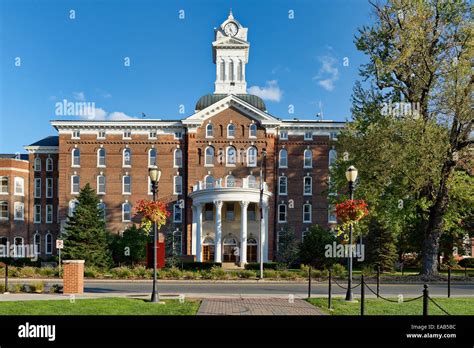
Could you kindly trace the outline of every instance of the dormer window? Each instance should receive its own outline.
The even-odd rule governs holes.
[[[177,139],[183,139],[183,133],[182,131],[178,131],[174,133],[174,138]]]
[[[104,131],[99,131],[97,137],[99,139],[105,139],[106,137],[106,132]]]
[[[280,131],[280,140],[288,140],[288,132],[286,131]]]
[[[308,131],[304,133],[304,140],[313,140],[313,133],[310,131]]]
[[[72,138],[75,139],[79,139],[80,137],[80,131],[78,130],[74,130],[72,134]]]
[[[131,139],[131,130],[125,130],[123,133],[123,138],[126,139]]]
[[[149,133],[149,138],[151,139],[155,139],[157,138],[157,134],[156,130],[151,130]]]

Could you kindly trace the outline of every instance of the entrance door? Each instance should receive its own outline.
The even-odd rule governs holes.
[[[236,251],[237,243],[236,239],[230,236],[226,238],[225,238],[223,242],[223,262],[231,262],[235,263],[237,261],[236,258]]]
[[[256,239],[252,238],[249,238],[247,244],[247,262],[257,262],[257,243]]]

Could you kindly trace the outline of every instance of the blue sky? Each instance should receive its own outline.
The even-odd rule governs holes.
[[[215,67],[212,61],[211,44],[214,38],[213,28],[218,26],[228,17],[229,7],[243,26],[249,28],[248,39],[251,45],[246,74],[248,89],[264,97],[269,113],[281,118],[313,119],[322,107],[324,119],[343,120],[350,117],[350,98],[354,83],[358,78],[358,67],[367,60],[355,47],[353,41],[358,28],[371,23],[374,17],[367,0],[270,0],[266,1],[192,0],[168,1],[134,0],[75,1],[61,0],[0,0],[0,153],[24,152],[22,146],[56,133],[48,120],[62,118],[55,115],[55,105],[60,100],[93,102],[102,118],[140,117],[143,111],[149,118],[178,119],[190,116],[199,97],[214,91]],[[130,58],[130,66],[124,66],[126,56]],[[294,114],[289,114],[289,105],[294,105]],[[289,19],[289,11],[293,11],[295,18]],[[184,113],[180,113],[180,105],[184,105]],[[71,18],[72,9],[76,18]]]

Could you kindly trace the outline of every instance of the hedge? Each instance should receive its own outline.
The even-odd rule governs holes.
[[[270,270],[275,270],[283,268],[283,264],[276,262],[264,262],[263,265],[264,271],[265,269]],[[256,262],[246,263],[245,268],[247,270],[260,270],[260,263]]]
[[[469,268],[474,268],[474,258],[470,257],[469,258],[465,258],[459,261],[458,264],[459,265],[462,267]]]
[[[214,266],[218,267],[222,267],[222,263],[208,262],[183,262],[182,265],[182,270],[211,270]]]

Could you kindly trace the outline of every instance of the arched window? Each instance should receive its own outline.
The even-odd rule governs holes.
[[[205,187],[206,189],[211,188],[215,187],[214,186],[215,181],[213,176],[209,175],[207,177],[206,175],[205,182]]]
[[[72,166],[75,167],[79,167],[80,165],[80,150],[78,148],[74,148],[72,151]]]
[[[213,166],[214,164],[214,148],[210,146],[206,148],[205,153],[205,165],[208,166]]]
[[[36,157],[34,163],[34,171],[41,171],[41,159],[40,157]]]
[[[206,127],[206,137],[213,137],[213,128],[212,124],[208,124]]]
[[[250,175],[247,177],[248,183],[248,187],[251,188],[258,188],[257,186],[256,177],[254,175]]]
[[[131,165],[131,150],[129,148],[125,148],[123,151],[123,166],[126,167],[130,167]]]
[[[106,218],[106,207],[105,203],[101,202],[99,203],[98,203],[97,207],[99,210],[99,214],[103,221],[104,220],[105,222]]]
[[[286,149],[282,149],[281,151],[280,149],[279,160],[279,167],[282,168],[287,168],[288,166],[288,153]]]
[[[100,167],[105,167],[106,165],[106,152],[104,148],[99,148],[97,152],[97,166]]]
[[[41,253],[41,237],[39,233],[37,231],[34,235],[34,240],[35,254],[38,255]]]
[[[334,165],[337,157],[337,153],[335,149],[331,149],[329,152],[329,165],[330,167]]]
[[[151,167],[156,165],[157,153],[156,149],[152,148],[148,151],[148,166]]]
[[[182,150],[180,149],[176,149],[174,152],[174,167],[181,168],[182,166]]]
[[[125,222],[130,222],[131,220],[131,204],[127,202],[126,202],[122,204],[122,221]]]
[[[255,124],[251,124],[249,128],[249,137],[257,137],[257,125]]]
[[[214,245],[215,243],[214,244],[214,239],[210,237],[205,237],[207,238],[204,238],[202,245]]]
[[[52,254],[53,248],[53,238],[52,234],[48,232],[46,235],[45,240],[45,253],[48,254]]]
[[[53,159],[49,157],[46,160],[46,171],[50,172],[53,171]]]
[[[229,66],[229,79],[230,81],[234,81],[234,62],[232,61],[230,61]]]
[[[235,165],[236,163],[236,151],[235,147],[231,146],[229,146],[226,150],[226,164],[229,165]]]
[[[97,178],[97,194],[105,194],[106,186],[106,179],[104,175],[98,175]]]
[[[257,165],[257,150],[256,148],[252,146],[247,151],[247,166],[252,167],[256,167]]]
[[[231,123],[227,127],[227,137],[230,138],[234,138],[235,136],[235,125]]]
[[[304,152],[304,167],[307,168],[311,168],[312,166],[312,151],[310,149],[306,149]]]
[[[235,187],[235,177],[231,175],[228,175],[226,178],[226,187]]]
[[[68,206],[68,214],[69,216],[73,216],[75,212],[78,202],[77,198],[72,200],[70,200]]]
[[[225,81],[225,62],[223,59],[220,63],[220,79],[221,81]]]

